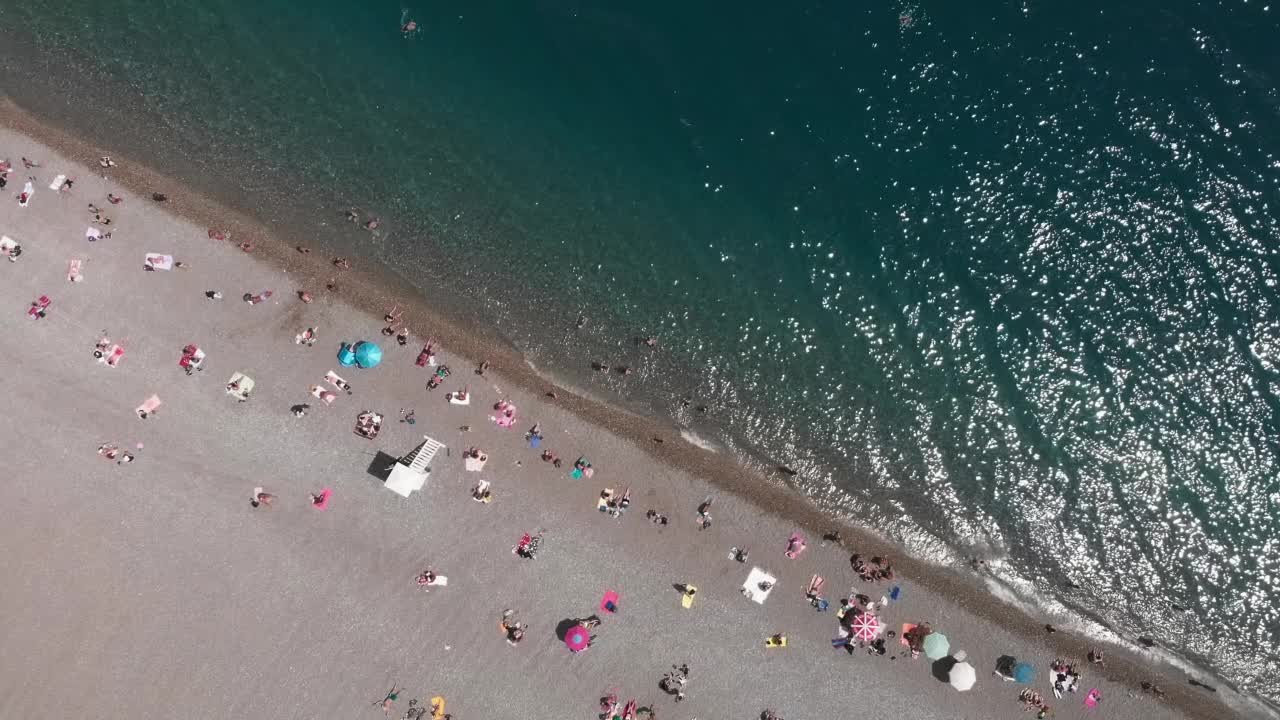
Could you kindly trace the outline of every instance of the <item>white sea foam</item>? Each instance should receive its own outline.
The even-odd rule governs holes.
[[[720,448],[719,444],[707,439],[703,438],[692,431],[686,429],[680,431],[681,437],[687,442],[703,450],[711,452],[718,452]]]

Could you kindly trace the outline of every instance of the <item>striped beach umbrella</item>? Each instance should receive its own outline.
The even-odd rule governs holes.
[[[870,613],[864,612],[854,619],[851,628],[851,633],[854,639],[861,642],[871,642],[877,637],[880,631],[880,624],[878,618],[874,615]]]

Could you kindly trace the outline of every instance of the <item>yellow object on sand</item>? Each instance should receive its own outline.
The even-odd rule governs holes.
[[[687,609],[691,607],[693,603],[694,597],[697,591],[697,587],[686,584],[684,593],[681,602],[683,608]]]
[[[441,696],[436,696],[431,699],[431,704],[432,720],[441,720],[445,715],[445,699]]]
[[[765,641],[766,648],[787,647],[787,638],[783,635],[777,635],[769,637]]]

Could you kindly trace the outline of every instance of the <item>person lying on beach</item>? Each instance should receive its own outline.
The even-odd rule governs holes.
[[[29,169],[41,167],[40,163],[35,161],[29,160],[28,158],[22,157],[21,159],[26,169]]]
[[[110,203],[114,205],[122,204],[123,198],[112,193],[108,193],[107,198]]]
[[[373,218],[364,224],[364,228],[369,231],[375,230],[379,227],[380,221],[378,218]]]
[[[396,342],[401,346],[407,346],[410,331],[407,325],[396,334]]]
[[[338,268],[344,270],[350,269],[351,266],[349,260],[343,257],[335,257],[332,261],[333,265]]]
[[[60,192],[69,192],[72,190],[75,178],[66,178],[60,188]]]
[[[270,506],[274,500],[275,496],[264,491],[263,487],[255,487],[250,502],[252,507],[256,508],[262,505]]]
[[[108,168],[117,166],[110,156],[102,156],[99,160],[99,165],[104,168]]]

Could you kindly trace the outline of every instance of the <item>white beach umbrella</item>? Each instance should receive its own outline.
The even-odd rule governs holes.
[[[972,665],[966,662],[959,662],[954,665],[949,674],[949,683],[956,689],[960,691],[967,691],[972,688],[976,681],[976,672]]]

